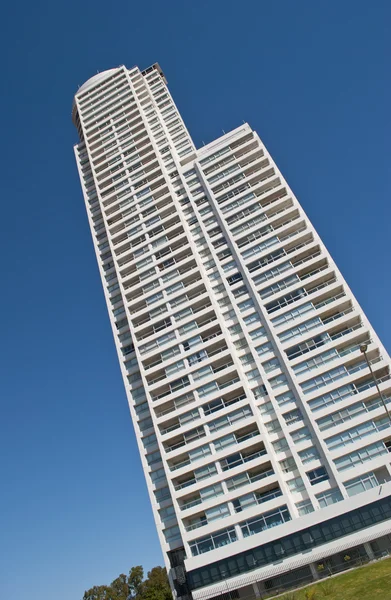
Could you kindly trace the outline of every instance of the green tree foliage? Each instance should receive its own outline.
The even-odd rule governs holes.
[[[136,600],[172,600],[172,595],[167,576],[166,569],[159,566],[160,567],[154,567],[148,574],[147,579],[143,582],[141,594],[141,598],[137,598]]]
[[[172,600],[172,596],[167,576],[166,569],[161,567],[154,567],[147,575],[145,580],[142,566],[131,567],[129,575],[121,574],[109,585],[95,586],[84,593],[83,600]]]

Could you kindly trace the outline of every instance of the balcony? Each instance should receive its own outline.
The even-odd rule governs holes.
[[[243,511],[254,506],[259,505],[268,501],[276,498],[282,496],[282,492],[278,485],[273,484],[273,487],[269,485],[269,489],[264,490],[264,488],[255,491],[250,493],[243,497],[235,499],[233,502],[235,513],[238,513]]]
[[[169,441],[162,443],[166,453],[172,452],[193,442],[206,436],[205,430],[203,426],[198,427],[178,436],[173,437]]]
[[[160,387],[153,393],[151,393],[151,397],[154,402],[169,395],[173,394],[182,389],[190,385],[189,377],[185,376],[170,383]]]
[[[276,311],[298,301],[303,298],[314,294],[324,288],[336,283],[337,280],[333,273],[323,276],[320,284],[314,285],[308,285],[295,290],[292,292],[273,301],[266,304],[265,307],[268,313],[271,314]],[[295,285],[294,280],[289,280],[289,284],[287,287]],[[299,278],[296,282],[297,283],[301,282]],[[310,276],[316,273],[310,272]]]
[[[234,373],[230,373],[211,382],[201,387],[196,389],[199,397],[204,397],[215,393],[240,382],[240,378],[235,371]]]
[[[265,448],[263,444],[258,444],[250,448],[247,448],[240,452],[231,455],[225,458],[220,460],[220,464],[223,471],[231,470],[241,465],[266,455],[267,453]]]
[[[171,401],[161,405],[155,409],[155,414],[157,418],[164,416],[171,413],[171,412],[178,411],[184,407],[195,402],[195,398],[193,393],[189,393],[175,399],[174,401]]]
[[[261,466],[255,467],[237,475],[230,479],[226,479],[226,484],[229,491],[235,490],[241,487],[249,485],[253,483],[270,477],[275,474],[270,462],[268,462]]]
[[[341,327],[334,328],[332,331],[321,334],[314,337],[301,344],[289,348],[285,350],[289,360],[292,360],[309,352],[317,348],[327,344],[335,340],[350,334],[355,331],[363,327],[363,325],[358,317],[353,318],[352,325],[345,325]]]
[[[206,417],[207,416],[214,413],[224,409],[232,405],[247,399],[247,395],[243,392],[238,394],[238,390],[235,390],[212,401],[201,406]]]

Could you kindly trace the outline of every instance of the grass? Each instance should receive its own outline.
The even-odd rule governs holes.
[[[391,600],[391,559],[384,559],[377,562],[325,580],[319,583],[294,592],[290,592],[280,596],[278,600]]]

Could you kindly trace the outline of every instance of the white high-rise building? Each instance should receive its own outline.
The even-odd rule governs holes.
[[[73,119],[80,136],[75,152],[95,250],[155,520],[175,596],[199,598],[259,596],[286,583],[314,579],[327,562],[365,553],[369,557],[391,544],[391,426],[383,403],[391,400],[390,358],[335,264],[258,135],[246,124],[197,150],[172,99],[158,63],[143,71],[121,67],[98,74],[86,82],[75,95]],[[380,396],[366,358],[380,386]]]

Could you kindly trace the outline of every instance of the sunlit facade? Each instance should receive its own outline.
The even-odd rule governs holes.
[[[120,67],[94,76],[76,92],[72,116],[80,137],[75,151],[87,212],[115,341],[159,537],[174,594],[180,598],[211,598],[229,591],[230,598],[261,596],[279,575],[299,569],[315,579],[318,561],[352,547],[371,555],[391,531],[391,425],[359,345],[367,344],[367,356],[386,402],[391,400],[390,358],[328,252],[258,135],[246,123],[197,151],[171,96],[158,63],[144,71]]]

